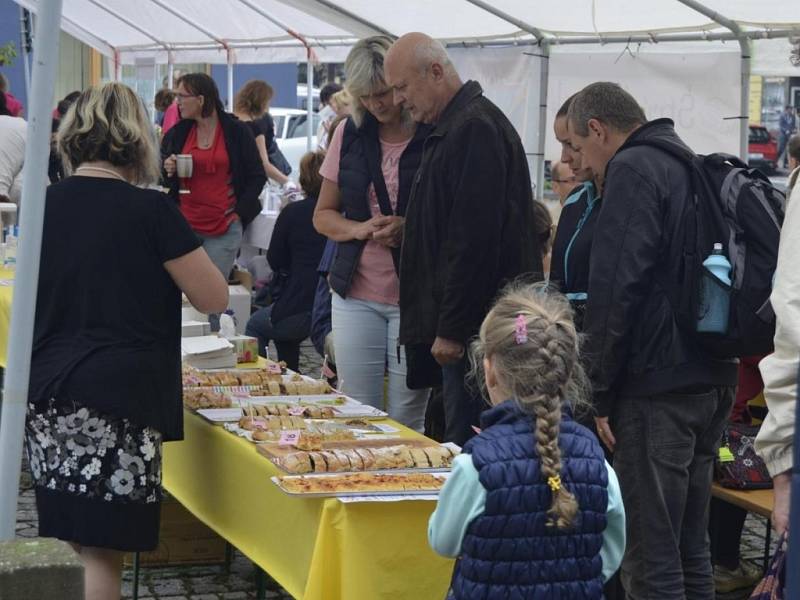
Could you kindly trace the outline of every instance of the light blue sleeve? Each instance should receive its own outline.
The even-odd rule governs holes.
[[[447,557],[456,558],[460,553],[463,539],[470,522],[485,511],[486,491],[480,482],[470,454],[461,454],[453,460],[452,473],[441,490],[436,508],[429,521],[428,534],[429,545],[439,554]]]
[[[618,570],[622,560],[626,543],[626,530],[625,513],[619,483],[615,472],[611,466],[605,462],[608,474],[608,492],[607,525],[603,535],[603,542],[600,552],[603,567],[602,573],[605,582]]]

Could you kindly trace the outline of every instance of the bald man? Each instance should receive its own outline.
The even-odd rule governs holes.
[[[431,354],[441,368],[447,440],[462,444],[471,437],[485,403],[477,392],[464,386],[467,344],[476,334],[492,302],[504,284],[522,274],[531,273],[542,279],[542,255],[534,232],[533,197],[526,156],[520,138],[504,114],[484,96],[477,81],[462,82],[443,46],[423,33],[410,33],[399,38],[387,53],[384,65],[386,82],[393,88],[395,102],[408,110],[415,121],[434,125],[425,147],[407,209],[400,272],[400,342],[406,346],[410,385],[434,384],[438,370],[430,359]]]

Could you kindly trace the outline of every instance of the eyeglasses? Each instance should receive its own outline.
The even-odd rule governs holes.
[[[178,99],[182,99],[183,100],[188,98],[197,97],[200,95],[196,94],[191,94],[177,93],[176,95]]]

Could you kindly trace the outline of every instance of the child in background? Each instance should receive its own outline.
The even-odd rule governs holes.
[[[492,407],[482,415],[483,432],[466,443],[439,498],[438,505],[429,522],[428,541],[438,554],[458,558],[451,581],[451,597],[460,600],[567,598],[574,600],[603,598],[603,584],[619,567],[625,544],[625,519],[617,477],[607,462],[595,436],[568,416],[587,384],[579,360],[579,343],[569,304],[563,297],[547,293],[541,285],[507,288],[487,316],[472,349],[473,373],[482,373]]]

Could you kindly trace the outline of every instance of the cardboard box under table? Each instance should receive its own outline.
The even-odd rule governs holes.
[[[188,564],[212,564],[226,562],[226,541],[196,518],[175,499],[165,494],[161,506],[161,518],[158,547],[154,551],[140,553],[139,558],[141,566],[160,566]],[[125,565],[133,565],[133,554],[125,555]]]
[[[452,572],[453,562],[436,555],[427,544],[427,522],[436,504],[431,501],[344,503],[334,498],[300,498],[287,496],[270,481],[270,477],[282,474],[275,465],[259,454],[252,443],[208,422],[190,411],[185,411],[185,440],[165,444],[163,480],[165,488],[196,516],[269,574],[295,598],[305,600],[414,600],[445,597]],[[388,419],[408,437],[420,436]]]

